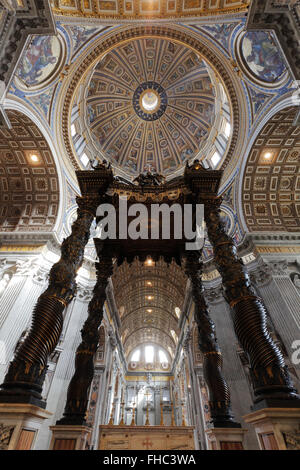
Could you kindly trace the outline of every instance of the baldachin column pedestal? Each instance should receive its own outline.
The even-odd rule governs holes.
[[[52,432],[52,437],[50,445],[49,450],[87,450],[86,445],[89,434],[92,432],[92,428],[86,426],[76,425],[58,425],[54,426],[51,426],[50,429]]]
[[[37,434],[45,419],[49,419],[52,415],[49,411],[31,404],[13,403],[15,404],[5,403],[0,403],[0,428],[1,450],[32,450],[34,445]]]
[[[205,432],[207,435],[208,440],[209,450],[244,450],[244,446],[243,442],[247,429],[237,428],[212,428],[210,429],[206,429]]]
[[[300,449],[300,408],[264,408],[253,412],[244,416],[243,418],[245,422],[253,425],[258,439],[259,445],[261,450],[293,450]]]

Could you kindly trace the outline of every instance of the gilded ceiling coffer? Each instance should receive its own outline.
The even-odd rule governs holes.
[[[75,366],[75,372],[71,380],[68,388],[67,399],[63,418],[56,423],[60,425],[86,425],[85,418],[88,404],[89,392],[90,386],[94,376],[94,359],[98,346],[100,334],[100,327],[103,316],[103,309],[106,298],[106,288],[110,277],[113,271],[113,263],[112,256],[107,252],[100,257],[100,262],[96,264],[97,280],[93,290],[93,296],[88,307],[88,316],[81,331],[82,340],[76,351]]]
[[[99,172],[100,182],[97,194],[85,195],[76,199],[78,205],[77,218],[72,225],[71,233],[62,243],[60,260],[52,266],[49,276],[49,284],[46,290],[38,299],[33,311],[32,324],[28,335],[25,340],[18,348],[13,359],[10,364],[0,391],[0,403],[30,403],[44,408],[46,404],[41,395],[46,374],[48,357],[54,350],[58,342],[63,326],[63,312],[74,296],[76,291],[76,284],[75,280],[77,273],[83,261],[84,249],[89,239],[91,225],[95,217],[96,210],[101,201],[101,188],[104,195],[112,177],[111,170],[104,169],[101,179],[101,171]]]
[[[205,220],[207,228],[207,233],[214,250],[214,259],[222,278],[226,298],[232,310],[234,326],[237,337],[249,357],[251,369],[250,370],[255,397],[254,403],[258,407],[298,407],[300,402],[281,352],[272,339],[267,328],[266,308],[261,298],[256,295],[246,271],[241,260],[237,255],[237,251],[232,239],[226,232],[220,217],[220,211],[221,197],[217,199],[205,202]]]
[[[194,317],[197,324],[199,335],[199,348],[203,355],[203,368],[204,378],[208,387],[209,395],[209,405],[211,417],[211,424],[215,427],[227,428],[242,427],[239,423],[235,422],[231,408],[230,390],[222,372],[223,358],[216,336],[214,323],[210,317],[209,308],[204,295],[204,291],[201,279],[202,269],[202,263],[199,259],[201,255],[200,251],[196,256],[194,251],[188,251],[184,256],[184,270],[191,282],[192,288],[192,295],[195,306],[195,310]]]

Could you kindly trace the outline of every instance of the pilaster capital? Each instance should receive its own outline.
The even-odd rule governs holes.
[[[222,283],[221,283],[217,285],[217,286],[205,289],[205,296],[208,302],[211,303],[215,303],[224,301],[223,290]]]
[[[49,278],[49,271],[44,269],[44,268],[41,267],[37,269],[33,276],[33,282],[40,285],[45,285]]]
[[[93,293],[92,288],[86,287],[79,285],[77,287],[76,295],[76,299],[77,299],[83,302],[89,302],[92,298]]]
[[[288,263],[284,258],[283,260],[269,261],[267,263],[272,274],[272,275],[277,276],[288,276],[288,271],[287,273],[288,267]]]
[[[249,273],[251,282],[257,286],[263,286],[268,284],[272,279],[272,270],[270,266],[266,263],[262,264],[264,265],[260,265],[250,272]]]
[[[35,275],[39,268],[39,267],[37,263],[38,257],[25,257],[27,258],[22,258],[16,261],[16,275],[25,276]]]

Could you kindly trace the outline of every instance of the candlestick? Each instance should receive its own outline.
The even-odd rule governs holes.
[[[114,425],[114,421],[113,417],[114,411],[114,403],[112,403],[112,407],[111,412],[110,419],[108,424],[110,425]]]
[[[132,405],[132,415],[131,426],[135,426],[135,402],[133,402]]]
[[[174,406],[172,402],[171,407],[171,426],[175,426],[174,411]]]
[[[121,426],[125,424],[124,421],[124,407],[125,403],[123,401],[121,404],[121,420],[119,424]]]
[[[163,405],[161,401],[160,405],[161,411],[160,422],[160,426],[164,426],[163,415]]]
[[[181,403],[182,407],[182,426],[186,426],[186,424],[184,412],[184,402]]]
[[[148,405],[149,407],[148,397],[152,395],[148,392],[144,395],[148,398],[146,398],[147,402],[146,413],[146,420],[145,425],[147,425],[145,426],[150,425],[149,416],[149,412]]]

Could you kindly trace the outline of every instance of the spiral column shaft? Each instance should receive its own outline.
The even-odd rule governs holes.
[[[202,353],[204,358],[203,363],[204,378],[208,387],[209,395],[209,404],[213,427],[240,427],[239,423],[235,423],[231,408],[231,401],[229,387],[223,375],[222,370],[223,361],[221,351],[216,338],[215,329],[215,325],[210,316],[208,306],[204,296],[204,291],[201,279],[202,269],[202,263],[198,261],[200,253],[188,252],[185,255],[185,271],[191,282],[192,286],[192,295],[195,306],[195,320],[198,326],[199,338],[199,348]]]
[[[70,236],[65,239],[61,246],[61,256],[59,261],[53,265],[50,271],[48,288],[39,298],[34,308],[31,327],[27,337],[17,350],[6,375],[0,391],[0,402],[10,402],[33,403],[41,406],[45,406],[41,396],[42,389],[47,367],[47,359],[57,345],[63,327],[63,311],[75,294],[76,286],[75,278],[83,260],[84,249],[90,234],[90,229],[99,201],[86,196],[77,199],[78,207],[77,218],[73,224]]]
[[[234,326],[237,337],[249,357],[251,368],[251,374],[255,396],[255,403],[265,400],[272,406],[276,406],[277,401],[288,400],[299,398],[291,380],[281,352],[272,339],[267,328],[267,312],[262,300],[255,293],[251,285],[249,277],[241,261],[237,255],[237,251],[232,239],[226,232],[220,217],[220,210],[221,198],[205,202],[205,219],[209,238],[213,246],[215,262],[222,277],[225,291],[225,297],[232,309]]]
[[[103,309],[106,298],[106,289],[108,282],[113,270],[112,257],[107,253],[100,258],[100,263],[96,263],[97,279],[93,292],[93,296],[88,307],[88,316],[81,331],[82,340],[76,351],[75,366],[75,372],[71,380],[68,388],[67,399],[63,418],[57,422],[57,424],[78,425],[86,425],[85,418],[87,409],[90,386],[94,376],[94,357],[97,351],[99,340],[99,330],[103,316]]]

